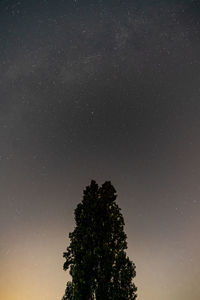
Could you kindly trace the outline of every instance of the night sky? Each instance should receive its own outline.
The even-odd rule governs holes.
[[[93,178],[100,184],[110,179],[118,194],[117,202],[122,209],[128,241],[128,255],[135,262],[137,275],[134,281],[138,289],[138,300],[199,300],[200,290],[200,122],[200,1],[105,0],[9,1],[0,1],[0,221],[0,298],[4,300],[61,300],[69,275],[62,270],[64,261],[62,254],[69,243],[68,234],[74,227],[74,209],[81,199],[83,190]]]

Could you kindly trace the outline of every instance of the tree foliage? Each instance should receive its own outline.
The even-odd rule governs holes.
[[[105,182],[100,188],[95,181],[91,181],[91,184],[84,191],[83,200],[78,205],[75,211],[75,218],[76,226],[73,232],[69,234],[70,244],[63,255],[66,260],[63,267],[65,271],[69,268],[69,272],[72,277],[72,281],[68,283],[62,300],[126,300],[130,299],[132,300],[136,298],[136,288],[132,280],[136,276],[135,267],[132,261],[128,258],[125,251],[127,248],[126,235],[124,232],[124,220],[116,201],[116,191],[110,182]]]

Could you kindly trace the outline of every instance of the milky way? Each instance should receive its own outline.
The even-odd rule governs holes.
[[[1,181],[0,200],[0,259],[1,263],[0,280],[0,297],[5,300],[50,300],[61,299],[69,276],[62,269],[63,261],[62,254],[69,242],[68,234],[74,227],[73,211],[81,198],[84,187],[94,178],[99,184],[110,179],[118,194],[118,202],[125,219],[129,255],[136,265],[137,274],[135,282],[138,287],[138,300],[187,300],[198,300],[200,292],[200,244],[199,240],[200,216],[200,129],[200,6],[198,1],[103,1],[60,1],[10,1],[0,2],[0,177]]]

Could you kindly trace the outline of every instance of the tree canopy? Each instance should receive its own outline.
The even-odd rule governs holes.
[[[110,181],[106,181],[100,188],[95,181],[91,181],[91,183],[84,191],[83,200],[80,202],[75,210],[75,219],[76,225],[74,231],[69,234],[70,243],[63,255],[66,260],[63,267],[65,271],[69,268],[69,272],[72,277],[72,281],[68,281],[64,296],[62,300],[126,300],[130,299],[132,300],[136,298],[136,288],[132,280],[136,275],[134,263],[130,260],[125,251],[127,247],[126,235],[124,231],[124,220],[119,207],[116,202],[116,192]]]

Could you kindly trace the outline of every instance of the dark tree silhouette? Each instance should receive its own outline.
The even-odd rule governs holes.
[[[135,266],[131,260],[127,257],[125,250],[127,248],[126,235],[124,232],[124,220],[116,201],[116,191],[109,181],[104,183],[100,188],[95,181],[91,181],[91,185],[85,188],[83,199],[75,210],[75,218],[76,226],[73,232],[69,234],[70,244],[63,255],[67,261],[63,265],[64,270],[70,269],[70,274],[72,277],[72,282],[68,282],[64,295],[62,300],[126,300],[130,299],[132,300],[136,298],[136,288],[132,280],[136,276]]]

